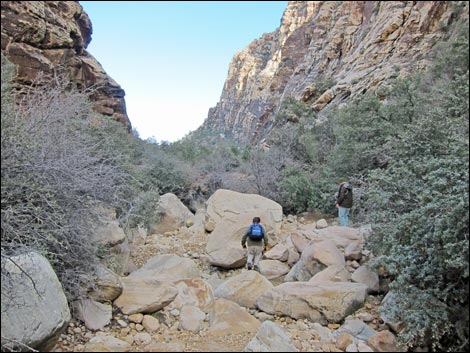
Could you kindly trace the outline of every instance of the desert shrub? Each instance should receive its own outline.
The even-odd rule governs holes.
[[[85,282],[90,280],[93,267],[96,262],[95,247],[91,239],[92,231],[98,223],[98,216],[93,210],[103,202],[118,207],[124,199],[131,195],[129,175],[126,170],[126,165],[130,157],[113,143],[128,135],[125,131],[117,137],[110,133],[109,127],[119,123],[106,121],[94,114],[87,93],[74,90],[68,82],[59,76],[38,78],[37,82],[19,95],[12,95],[11,82],[15,68],[2,57],[1,174],[1,213],[2,259],[31,249],[45,255],[56,271],[69,299],[82,295]],[[2,279],[2,295],[8,290]]]
[[[209,153],[205,153],[204,159],[200,159],[199,164],[199,169],[204,173],[222,173],[237,170],[241,163],[242,158],[240,149],[236,144],[231,141],[219,141],[216,143],[214,143]]]
[[[139,164],[138,171],[138,175],[142,185],[142,190],[158,190],[159,194],[169,193],[180,194],[187,188],[190,181],[189,164],[184,162],[165,150],[165,148],[154,144],[145,143],[143,147],[144,151],[143,156]]]
[[[306,118],[314,115],[313,109],[307,104],[292,97],[289,97],[283,102],[281,107],[276,115],[275,120],[276,125],[283,125],[287,122],[299,122],[302,118]]]
[[[286,166],[287,160],[286,156],[280,148],[273,147],[268,150],[263,150],[259,148],[253,150],[250,155],[250,158],[243,167],[246,172],[254,177],[254,185],[258,194],[276,201],[280,201],[279,191],[277,185],[281,172]]]
[[[126,231],[130,231],[138,227],[141,227],[148,230],[151,224],[157,223],[160,219],[158,214],[156,211],[160,196],[158,189],[147,189],[142,191],[133,197],[131,202],[129,202],[129,206],[125,213],[120,218],[121,224]]]
[[[422,78],[404,86],[398,86],[388,105],[388,112],[394,120],[408,120],[404,128],[397,128],[397,138],[391,142],[391,158],[387,168],[374,170],[369,177],[368,202],[374,235],[369,238],[369,246],[376,256],[375,262],[386,269],[394,280],[390,286],[397,294],[397,306],[388,310],[387,315],[406,324],[406,329],[399,337],[412,349],[423,345],[434,351],[464,351],[468,349],[469,237],[469,122],[468,99],[469,87],[468,58],[468,33],[442,45],[434,67]],[[409,110],[409,97],[413,97],[413,110]]]
[[[280,197],[278,201],[283,207],[283,211],[286,213],[300,213],[306,211],[310,208],[312,200],[313,200],[319,197],[314,194],[319,190],[315,189],[315,188],[309,172],[296,168],[288,168],[283,170],[277,182],[277,186],[279,190]]]
[[[393,137],[395,129],[393,122],[383,114],[383,106],[377,97],[371,93],[357,98],[341,109],[332,113],[333,125],[333,133],[335,137],[335,144],[327,161],[328,168],[332,172],[335,179],[343,175],[352,175],[364,173],[371,169],[383,166],[389,161],[388,145],[388,141]]]
[[[386,172],[378,172],[372,175],[369,200],[375,211],[371,217],[375,234],[371,239],[370,246],[377,258],[377,263],[385,267],[394,280],[390,287],[399,293],[399,316],[394,318],[406,322],[407,326],[403,339],[411,346],[423,344],[431,337],[438,348],[440,339],[450,342],[444,336],[462,335],[457,341],[462,342],[466,332],[459,332],[458,328],[468,326],[468,317],[460,315],[468,310],[468,196],[468,173],[463,168],[468,169],[468,162],[457,157],[445,158],[434,157],[425,159],[413,158],[406,161],[393,162]]]

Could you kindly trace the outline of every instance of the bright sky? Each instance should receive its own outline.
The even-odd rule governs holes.
[[[132,124],[143,140],[153,136],[156,140],[173,142],[199,127],[207,117],[209,108],[214,107],[220,98],[230,63],[234,55],[264,33],[272,32],[279,27],[283,13],[287,6],[287,1],[80,1],[93,26],[92,41],[86,50],[100,62],[104,69],[124,90],[128,116]]]

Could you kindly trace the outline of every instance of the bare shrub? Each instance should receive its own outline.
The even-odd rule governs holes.
[[[98,220],[94,211],[96,205],[103,202],[113,205],[122,205],[131,192],[128,187],[129,177],[125,170],[126,156],[112,144],[127,133],[119,131],[119,136],[108,134],[113,122],[106,121],[94,114],[88,96],[93,91],[79,92],[60,76],[39,78],[30,88],[13,98],[11,87],[13,68],[2,56],[1,175],[1,258],[31,250],[41,253],[51,262],[69,298],[80,296],[84,283],[89,281],[93,266],[96,262],[95,249],[90,238]],[[4,274],[2,269],[2,297],[8,290],[3,280]]]
[[[267,151],[264,151],[260,149],[255,149],[252,151],[250,159],[248,163],[248,172],[254,176],[254,182],[259,194],[270,199],[277,200],[279,196],[276,184],[282,170],[285,166],[285,156],[278,148],[273,148]]]

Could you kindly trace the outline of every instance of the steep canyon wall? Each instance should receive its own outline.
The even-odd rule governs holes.
[[[242,142],[258,142],[268,134],[273,125],[274,118],[284,100],[290,97],[306,102],[320,114],[326,108],[334,106],[368,90],[374,89],[394,78],[424,69],[430,64],[429,54],[434,44],[445,36],[450,25],[460,17],[468,15],[468,2],[457,1],[290,1],[283,15],[280,27],[275,31],[264,35],[236,54],[232,60],[220,100],[216,106],[210,110],[203,127],[230,135]]]
[[[89,18],[78,1],[1,1],[1,49],[8,59],[17,66],[16,84],[20,86],[32,84],[40,72],[51,74],[60,71],[66,75],[77,88],[81,89],[94,88],[94,92],[91,97],[96,111],[122,123],[130,130],[131,124],[127,115],[124,97],[125,93],[118,83],[108,76],[101,65],[86,49],[91,40],[92,30],[92,25]]]

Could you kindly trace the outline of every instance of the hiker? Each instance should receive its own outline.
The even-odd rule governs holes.
[[[241,243],[243,248],[246,248],[248,244],[247,255],[247,269],[250,270],[253,268],[254,270],[259,272],[259,262],[262,256],[263,252],[268,250],[268,237],[263,226],[260,223],[260,217],[254,217],[253,222],[248,228],[242,239]],[[264,241],[264,247],[262,246]]]
[[[353,204],[353,200],[352,185],[347,181],[339,183],[339,189],[337,193],[336,202],[336,208],[338,208],[338,214],[340,221],[341,226],[349,226],[349,217],[350,209]]]

